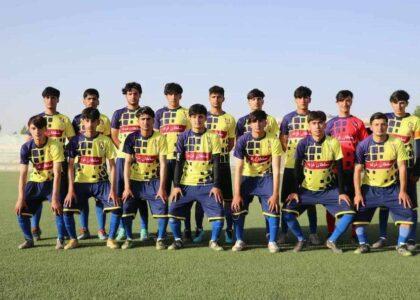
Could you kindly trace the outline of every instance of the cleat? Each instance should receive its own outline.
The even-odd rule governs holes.
[[[353,252],[356,254],[364,254],[370,252],[370,246],[367,244],[360,244],[358,248],[357,247],[355,251]]]
[[[270,253],[276,253],[280,251],[280,250],[276,242],[269,242],[268,245],[268,249]]]
[[[302,251],[307,245],[307,244],[306,240],[301,240],[303,241],[298,241],[293,249],[293,252],[297,253],[298,252]]]
[[[320,245],[321,245],[321,242],[319,237],[316,233],[314,234],[309,234],[309,242],[310,244],[315,246]]]
[[[193,239],[193,243],[202,243],[204,235],[204,231],[201,227],[201,229],[197,228],[195,234],[195,238]]]
[[[57,239],[55,248],[56,250],[60,250],[64,249],[65,245],[64,240]]]
[[[225,243],[228,244],[233,244],[233,231],[230,229],[226,229],[225,232]]]
[[[191,242],[192,240],[192,235],[191,230],[184,230],[183,236],[183,240],[186,242]]]
[[[407,250],[411,252],[416,250],[416,244],[414,240],[408,240],[407,243]]]
[[[120,227],[118,230],[116,238],[117,241],[121,241],[126,239],[126,236],[124,228]]]
[[[123,246],[122,244],[121,249],[125,250],[128,249],[133,248],[134,244],[132,240],[128,239],[123,243]],[[112,248],[115,249],[117,248]]]
[[[232,248],[232,251],[235,252],[243,251],[245,249],[246,245],[242,240],[237,240]]]
[[[89,230],[82,228],[80,231],[80,235],[76,238],[79,240],[85,240],[90,238],[91,237],[90,234]]]
[[[413,255],[412,252],[407,249],[407,245],[399,245],[401,246],[397,246],[396,249],[398,254],[405,257],[411,256]]]
[[[105,231],[106,230],[99,230],[98,233],[98,238],[101,240],[107,240],[108,237]]]
[[[220,246],[217,241],[211,241],[213,240],[209,241],[209,247],[213,250],[218,251],[222,251],[224,250],[223,247]]]
[[[25,242],[24,242],[18,246],[18,249],[26,249],[34,247],[34,243],[33,240],[25,240]]]
[[[35,241],[37,241],[41,240],[41,236],[42,232],[40,228],[32,228],[32,234]]]
[[[147,229],[143,229],[143,227],[140,231],[140,240],[141,242],[146,241],[149,239],[148,231]]]
[[[168,250],[178,250],[182,248],[183,248],[183,244],[182,240],[178,239],[179,240],[175,240],[168,248]]]
[[[387,239],[382,237],[380,237],[379,240],[372,245],[372,249],[378,249],[382,248],[387,245]]]
[[[277,244],[286,244],[287,234],[285,233],[280,232],[278,238]]]
[[[167,248],[165,244],[163,239],[160,239],[156,241],[156,250],[165,250]]]
[[[120,246],[117,241],[112,239],[108,239],[106,245],[108,248],[113,249],[119,249],[120,247]]]
[[[68,250],[76,248],[79,246],[78,241],[77,239],[70,239],[68,243],[64,246],[64,250]]]
[[[331,249],[333,253],[340,254],[344,253],[343,252],[343,250],[337,247],[336,243],[329,240],[327,240],[326,245],[327,248]]]

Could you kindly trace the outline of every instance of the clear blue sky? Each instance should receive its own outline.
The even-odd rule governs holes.
[[[355,93],[354,114],[364,117],[376,111],[389,111],[388,95],[397,89],[406,89],[411,95],[410,112],[420,101],[420,1],[408,1],[293,1],[154,1],[148,4],[136,1],[8,1],[3,3],[0,15],[0,58],[0,123],[5,131],[19,130],[31,115],[42,111],[41,91],[48,85],[59,88],[62,93],[58,110],[72,117],[81,110],[81,96],[84,89],[91,87],[97,88],[101,95],[100,109],[108,115],[125,104],[121,89],[126,81],[139,81],[143,87],[142,103],[157,108],[164,105],[163,84],[170,81],[178,82],[184,87],[183,106],[198,102],[207,104],[207,91],[212,84],[219,84],[226,89],[226,110],[238,118],[247,112],[246,92],[257,86],[267,94],[265,108],[270,114],[280,117],[293,109],[293,90],[301,84],[313,89],[312,109],[321,109],[333,114],[336,110],[334,98],[339,89],[350,89]]]

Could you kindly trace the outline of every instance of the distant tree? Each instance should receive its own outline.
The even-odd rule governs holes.
[[[414,112],[414,116],[415,115],[419,117],[420,117],[420,106],[416,106],[416,108]]]
[[[1,123],[0,126],[0,133],[2,129]]]
[[[26,133],[28,129],[26,125],[24,125],[20,131],[21,136],[22,135],[26,134]]]

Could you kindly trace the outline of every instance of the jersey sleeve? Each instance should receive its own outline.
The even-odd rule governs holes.
[[[295,159],[298,160],[303,160],[305,157],[306,139],[303,139],[298,143],[295,154]]]
[[[29,158],[30,152],[29,148],[26,143],[22,145],[20,151],[20,164],[23,164],[28,165],[30,160]]]
[[[235,131],[236,138],[237,138],[241,137],[244,133],[245,131],[245,127],[246,119],[245,117],[241,117],[236,124]]]
[[[275,138],[277,139],[273,139],[272,150],[272,156],[280,156],[284,153],[283,152],[279,139]]]
[[[166,138],[164,136],[160,136],[159,143],[159,151],[160,155],[167,155],[167,151],[168,153]]]
[[[116,111],[115,111],[112,117],[111,122],[111,128],[115,129],[119,129],[121,124],[120,121],[120,111],[118,110]]]
[[[176,150],[178,156],[180,154],[182,157],[185,153],[185,134],[183,133],[184,134],[180,134],[178,137],[176,145]]]
[[[341,146],[338,140],[334,138],[332,138],[332,149],[334,154],[335,160],[338,160],[343,158],[343,154],[342,151]]]
[[[363,122],[361,122],[361,125],[358,132],[358,140],[359,142],[362,141],[369,136],[368,132]]]
[[[333,125],[333,119],[332,119],[330,120],[326,123],[325,135],[326,134],[327,136],[331,136],[331,133]]]
[[[63,162],[65,159],[64,153],[64,149],[61,145],[56,142],[54,143],[51,144],[50,152],[51,150],[51,155],[53,162]]]
[[[403,143],[399,140],[398,139],[397,146],[397,150],[396,148],[397,154],[397,161],[401,161],[408,160],[409,158],[405,147]]]
[[[158,131],[160,130],[161,122],[161,114],[162,116],[161,110],[158,110],[156,113],[154,120],[154,129]]]
[[[116,153],[114,145],[109,137],[106,137],[106,158],[110,160],[111,159],[115,159],[116,157]]]
[[[356,148],[355,157],[355,164],[365,164],[365,157],[366,147],[364,143],[359,143]]]
[[[67,146],[67,155],[71,158],[75,158],[77,156],[78,140],[77,136],[71,139]]]
[[[64,132],[67,139],[71,139],[74,135],[75,137],[75,131],[71,122],[70,123],[70,119],[66,117],[65,120],[65,128]]]
[[[221,152],[221,140],[219,136],[215,134],[211,134],[213,135],[212,140],[212,153],[213,155],[222,153]]]
[[[236,121],[233,116],[232,118],[231,116],[231,124],[228,130],[228,138],[230,138],[231,139],[236,137],[235,130],[236,125]]]
[[[270,118],[270,123],[271,133],[277,136],[278,138],[279,134],[279,126],[277,120],[273,117]]]
[[[282,121],[280,125],[280,134],[284,135],[288,135],[289,134],[289,130],[288,123],[289,121],[287,117],[285,116]]]
[[[234,152],[233,156],[237,158],[243,160],[246,154],[246,141],[244,138],[240,138],[237,142],[235,146]]]
[[[80,130],[79,131],[79,126],[80,118],[79,121],[77,117],[75,117],[72,122],[72,124],[75,134],[78,134]]]
[[[104,121],[104,128],[103,133],[104,135],[109,136],[111,133],[111,126],[109,118],[105,116]]]
[[[128,135],[124,142],[124,145],[122,151],[127,154],[134,154],[134,150],[135,138],[133,134],[129,134],[131,135]]]

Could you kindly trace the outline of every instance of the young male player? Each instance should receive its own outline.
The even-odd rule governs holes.
[[[125,187],[122,199],[124,200],[122,220],[127,238],[121,249],[127,249],[133,247],[132,223],[137,211],[139,202],[144,201],[148,202],[152,212],[152,216],[158,219],[158,233],[156,245],[157,250],[167,249],[164,241],[168,219],[168,212],[166,188],[166,157],[167,149],[165,137],[153,129],[155,113],[151,108],[146,106],[139,109],[137,114],[140,130],[132,133],[126,138],[123,151],[126,154],[124,170]]]
[[[404,143],[408,157],[407,166],[407,192],[411,198],[413,211],[413,226],[407,242],[407,248],[412,251],[415,250],[416,244],[416,233],[418,218],[417,205],[417,196],[416,187],[420,174],[420,118],[414,115],[410,115],[406,110],[410,98],[408,93],[403,90],[398,90],[391,95],[390,100],[393,111],[393,113],[386,114],[388,121],[388,134],[400,139]],[[372,248],[380,248],[386,245],[387,237],[387,227],[389,212],[388,208],[380,208],[379,222],[380,232],[380,239],[372,245]]]
[[[341,249],[337,247],[336,242],[340,236],[344,233],[352,221],[355,212],[351,209],[351,200],[345,192],[343,178],[343,156],[339,141],[333,137],[325,135],[326,121],[326,116],[324,112],[320,111],[310,111],[307,118],[310,134],[299,142],[296,149],[295,160],[295,182],[292,188],[292,192],[287,198],[285,207],[283,209],[288,227],[297,238],[298,242],[294,248],[294,252],[300,252],[305,245],[305,239],[298,222],[297,217],[310,205],[321,204],[333,215],[340,218],[333,232],[326,242],[326,246],[335,253],[342,253]],[[333,171],[334,166],[337,170],[337,177]]]
[[[343,155],[343,183],[346,194],[352,199],[354,199],[354,186],[353,182],[355,153],[357,144],[369,136],[362,120],[352,115],[350,111],[353,101],[353,93],[348,90],[340,90],[336,96],[336,101],[338,108],[338,116],[333,118],[327,122],[326,131],[326,135],[329,135],[335,138],[340,142]],[[327,219],[327,227],[329,235],[331,235],[335,227],[335,218],[327,211],[326,217]],[[353,229],[352,236],[355,239],[356,235]]]
[[[354,179],[355,191],[355,195],[354,202],[357,212],[354,222],[358,239],[360,246],[356,249],[355,253],[360,254],[369,252],[370,248],[367,241],[365,230],[365,225],[369,224],[377,207],[386,207],[390,210],[396,224],[400,225],[397,250],[400,255],[405,256],[411,256],[412,254],[407,248],[407,241],[413,221],[413,213],[410,198],[406,191],[407,181],[407,169],[406,165],[408,158],[403,142],[399,139],[387,134],[387,118],[385,114],[379,113],[374,113],[369,120],[373,134],[357,145],[356,153],[356,162]],[[364,171],[363,182],[361,178],[363,169]]]
[[[107,238],[105,230],[106,216],[103,212],[103,206],[101,202],[95,200],[95,210],[99,228],[98,233],[99,239],[104,240]],[[90,234],[88,226],[89,208],[89,204],[90,203],[86,202],[86,206],[82,208],[80,213],[81,233],[78,237],[78,240],[81,240],[90,238]],[[88,107],[97,108],[99,104],[99,93],[96,89],[90,88],[85,90],[83,94],[83,103],[86,109]],[[108,117],[104,114],[100,114],[100,121],[98,127],[96,128],[97,132],[110,137],[111,132],[110,125],[110,121]],[[72,124],[76,134],[84,133],[85,131],[82,125],[81,118],[82,114],[79,114],[73,118]]]
[[[235,244],[232,248],[233,251],[242,251],[245,247],[243,236],[245,216],[248,212],[249,205],[252,201],[254,196],[258,197],[262,207],[263,214],[269,226],[269,237],[268,248],[271,253],[279,252],[279,248],[276,241],[279,225],[280,212],[279,199],[280,165],[282,151],[278,137],[265,131],[267,124],[267,114],[261,110],[257,110],[250,113],[248,122],[251,127],[251,132],[246,133],[239,138],[235,147],[234,155],[237,159],[235,169],[235,177],[234,184],[235,191],[232,203],[232,208],[234,217],[236,240]]]
[[[222,193],[220,189],[221,174],[220,169],[220,163],[221,145],[219,136],[211,132],[206,129],[207,110],[202,104],[194,104],[189,109],[189,119],[191,123],[192,129],[186,131],[179,136],[176,148],[177,155],[174,176],[174,186],[170,198],[172,202],[169,209],[170,225],[175,241],[168,249],[173,250],[179,249],[183,247],[183,243],[181,237],[180,220],[184,220],[188,210],[191,208],[191,203],[195,201],[199,202],[212,224],[212,234],[209,246],[212,250],[220,251],[224,249],[217,242],[221,231],[223,227],[224,214]]]
[[[296,148],[299,142],[307,136],[309,135],[307,117],[309,113],[309,105],[311,101],[312,92],[308,87],[300,86],[294,92],[296,110],[284,116],[280,126],[280,140],[283,150],[286,154],[282,185],[281,200],[284,204],[289,195],[296,179],[294,175],[295,157]],[[309,227],[310,231],[309,240],[312,245],[320,245],[320,240],[317,234],[317,215],[315,205],[311,205],[306,208],[309,221]],[[286,243],[287,224],[284,219],[284,213],[282,217],[281,231],[279,235],[279,243],[282,244]]]
[[[110,138],[99,133],[96,129],[100,122],[100,114],[98,110],[90,107],[83,110],[81,118],[85,131],[71,139],[67,151],[69,158],[69,166],[68,170],[69,182],[68,192],[65,200],[64,219],[67,231],[70,237],[70,240],[63,249],[72,249],[78,247],[74,218],[74,213],[79,212],[81,207],[83,207],[91,196],[103,203],[105,213],[111,210],[111,216],[109,236],[107,243],[107,247],[114,249],[120,248],[115,239],[121,216],[121,207],[116,192],[115,155],[114,146]],[[107,171],[107,161],[110,169],[110,180]]]
[[[61,170],[61,164],[65,160],[63,148],[58,141],[46,136],[47,128],[47,120],[41,116],[32,116],[28,123],[28,128],[32,138],[31,140],[22,145],[20,152],[20,170],[18,194],[18,198],[15,207],[19,224],[24,234],[25,242],[19,245],[19,249],[30,248],[34,246],[33,235],[31,231],[30,217],[37,211],[42,202],[47,199],[51,202],[51,209],[55,213],[55,217],[58,235],[56,245],[56,249],[62,249],[64,244],[64,237],[66,234],[62,213],[62,205],[64,198],[60,192]],[[30,161],[34,165],[28,181],[28,167]]]

